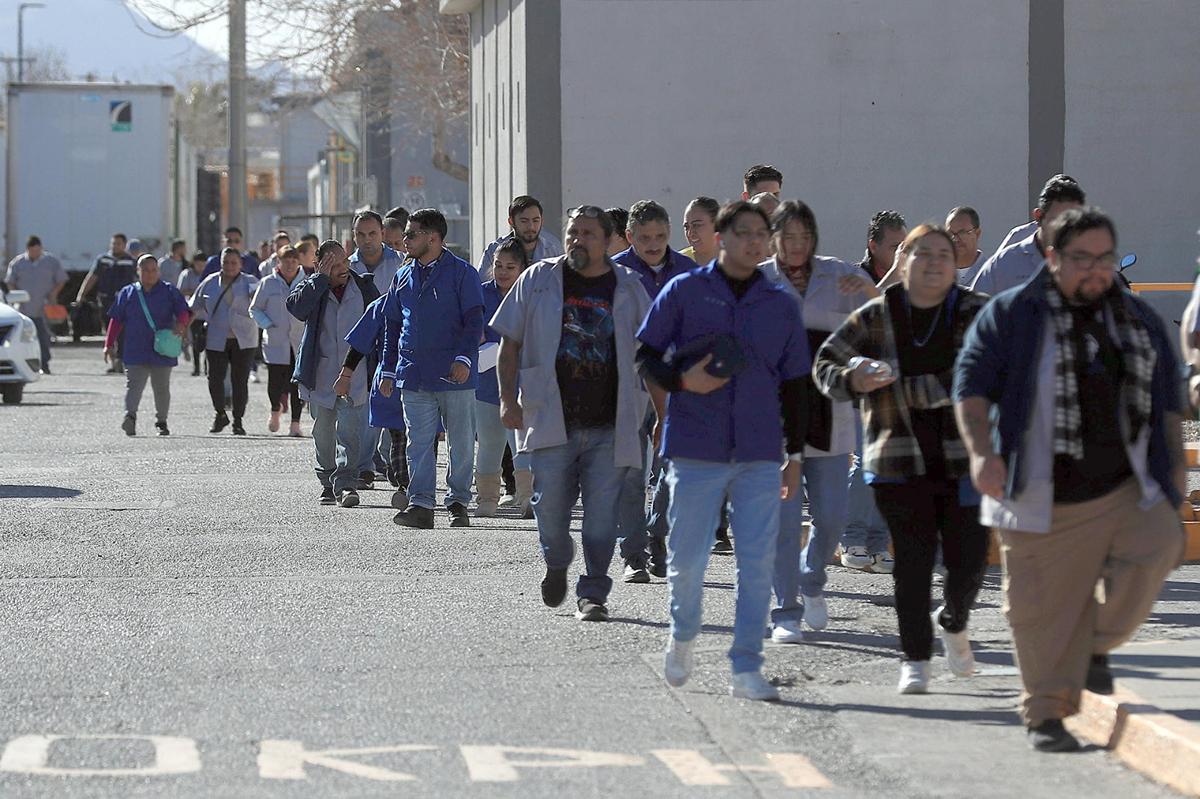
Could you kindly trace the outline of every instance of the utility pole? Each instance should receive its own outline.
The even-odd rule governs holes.
[[[250,235],[246,229],[247,189],[246,156],[246,19],[245,0],[229,0],[229,148],[228,167],[229,225],[241,228],[246,236]]]
[[[22,2],[18,8],[18,51],[17,55],[18,65],[18,83],[23,82],[23,69],[24,65],[23,48],[23,15],[27,8],[44,8],[45,4],[36,2]]]

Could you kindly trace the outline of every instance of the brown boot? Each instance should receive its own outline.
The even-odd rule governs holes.
[[[533,518],[531,503],[533,488],[533,480],[531,470],[516,470],[514,473],[516,485],[516,499],[513,506],[520,512],[522,518]]]
[[[485,474],[476,472],[475,477],[476,490],[477,494],[476,507],[473,514],[476,518],[487,517],[494,517],[497,512],[500,490],[501,474],[497,473]]]

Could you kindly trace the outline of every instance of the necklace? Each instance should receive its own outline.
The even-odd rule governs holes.
[[[924,347],[930,340],[938,325],[944,304],[944,302],[939,305],[936,313],[930,325],[923,338],[918,339],[914,330],[912,330],[913,323],[912,312],[911,305],[909,308],[909,317],[910,329],[912,331],[913,343],[916,348]]]

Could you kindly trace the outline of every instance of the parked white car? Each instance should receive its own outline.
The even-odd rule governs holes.
[[[0,291],[0,393],[4,404],[19,404],[22,400],[25,384],[38,380],[41,360],[37,331],[33,321],[12,307],[12,304],[30,301],[28,293],[21,290],[13,290],[6,293]]]

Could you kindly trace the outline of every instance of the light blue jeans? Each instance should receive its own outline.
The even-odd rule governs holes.
[[[820,596],[827,581],[826,566],[835,549],[846,519],[847,505],[847,485],[845,480],[847,456],[843,454],[820,457],[806,457],[802,464],[803,481],[812,517],[808,541],[802,552],[800,546],[803,516],[802,496],[796,496],[781,503],[779,536],[777,542],[774,578],[776,605],[771,614],[772,622],[801,619],[802,611],[797,595],[802,594],[807,597]]]
[[[608,573],[617,538],[616,519],[622,486],[631,468],[614,466],[614,428],[606,427],[569,429],[567,444],[535,450],[531,453],[533,480],[532,506],[537,523],[542,553],[548,569],[566,569],[574,558],[574,546],[570,533],[571,514],[577,498],[582,496],[583,514],[581,537],[585,569],[577,580],[576,595],[604,604],[613,585]]]
[[[496,474],[501,472],[505,444],[507,443],[514,454],[514,470],[529,470],[530,457],[528,453],[517,453],[515,431],[504,428],[500,415],[499,406],[476,399],[474,409],[478,448],[476,452],[475,471],[481,474]]]
[[[464,389],[431,392],[404,389],[401,394],[407,433],[407,457],[410,475],[408,498],[411,505],[433,509],[436,505],[436,465],[435,444],[440,422],[445,427],[448,449],[447,492],[443,501],[447,507],[453,504],[469,505],[472,496],[471,487],[475,437],[474,390]]]
[[[622,488],[618,518],[618,537],[621,555],[625,561],[645,567],[649,537],[646,503],[647,485],[655,467],[659,465],[652,439],[653,430],[656,417],[651,407],[640,431],[643,467],[639,469],[631,469]]]
[[[862,463],[863,437],[861,415],[856,409],[855,416],[857,446],[848,479],[848,515],[841,541],[844,550],[852,546],[864,546],[870,554],[889,551],[890,538],[887,525],[877,508],[873,492],[866,484],[863,478]]]
[[[358,483],[358,464],[363,438],[363,428],[367,426],[367,415],[368,409],[366,404],[355,405],[346,397],[337,397],[334,408],[327,408],[313,402],[308,403],[308,408],[314,421],[312,432],[316,453],[316,473],[323,487],[333,487],[335,493],[356,487]]]
[[[364,431],[363,443],[360,451],[359,468],[360,473],[370,471],[382,474],[386,468],[390,446],[390,434],[387,430],[367,426]]]
[[[774,462],[722,463],[676,458],[670,462],[667,478],[671,493],[668,514],[670,533],[667,540],[672,638],[691,642],[701,631],[703,582],[723,502],[729,500],[729,521],[736,543],[734,551],[737,569],[733,644],[729,652],[733,673],[756,671],[762,667],[763,630],[767,620],[772,588],[771,584],[779,525],[781,479],[780,465]]]

